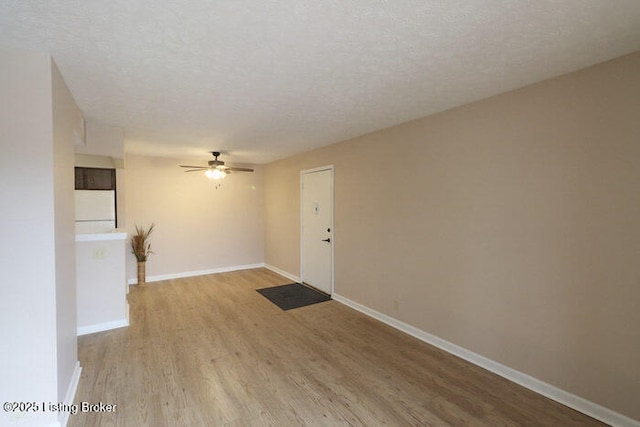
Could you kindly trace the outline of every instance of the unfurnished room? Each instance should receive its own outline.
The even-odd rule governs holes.
[[[0,426],[602,426],[640,426],[640,0],[559,0],[229,1],[4,1],[0,2],[0,323],[3,340],[0,346]]]

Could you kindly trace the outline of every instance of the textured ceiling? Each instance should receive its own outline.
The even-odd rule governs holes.
[[[324,0],[196,0],[169,2],[158,0],[61,1],[41,0],[0,0],[0,44],[51,52],[85,117],[125,128],[126,152],[184,157],[198,155],[208,158],[207,150],[227,151],[231,160],[252,163],[262,163],[394,125],[640,50],[640,0]]]

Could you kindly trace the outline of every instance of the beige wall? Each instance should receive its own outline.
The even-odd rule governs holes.
[[[121,237],[117,239],[100,239],[96,238],[86,239],[87,235],[79,235],[75,249],[77,288],[77,327],[78,335],[82,335],[129,325],[128,305],[126,293],[128,287],[126,283],[126,255],[129,251],[129,244],[124,233],[110,237]],[[102,252],[103,256],[95,257],[97,251]]]
[[[67,138],[73,125],[68,122],[77,116],[78,110],[49,56],[45,54],[0,47],[0,200],[0,233],[3,242],[0,246],[0,295],[0,326],[2,334],[0,351],[0,401],[31,401],[62,402],[71,383],[71,377],[77,357],[75,334],[75,280],[73,210],[73,141]],[[19,422],[23,425],[54,425],[58,420],[57,414],[49,412],[26,412],[16,418],[16,414],[0,411],[0,425],[11,425]]]
[[[335,164],[335,289],[336,293],[522,372],[635,419],[640,419],[640,212],[640,52],[610,62],[455,109],[267,165],[265,171],[265,262],[299,276],[299,171],[327,164]]]
[[[77,359],[76,287],[75,262],[75,244],[74,153],[74,136],[81,132],[82,114],[55,64],[52,60],[53,149],[55,206],[56,297],[57,338],[58,384],[58,400],[63,401],[72,376]]]
[[[186,173],[178,164],[204,164],[207,159],[185,160],[127,155],[125,159],[125,170],[127,217],[128,232],[133,234],[136,224],[146,227],[153,222],[157,227],[151,239],[154,252],[147,263],[147,276],[172,275],[260,263],[264,262],[264,230],[263,221],[264,203],[262,183],[262,172],[259,167],[254,173],[236,173],[225,178],[222,188],[215,189],[212,182],[201,173]],[[128,258],[128,279],[135,279],[135,258],[131,254]]]
[[[107,156],[116,159],[120,159],[124,158],[124,132],[122,128],[104,123],[94,119],[86,119],[84,144],[76,144],[75,148],[75,152],[79,154],[96,155]]]

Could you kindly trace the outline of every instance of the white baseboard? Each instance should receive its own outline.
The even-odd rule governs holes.
[[[129,326],[128,318],[107,322],[85,326],[77,326],[77,334],[78,336],[114,329]]]
[[[265,263],[256,263],[258,264],[241,265],[194,271],[170,274],[147,276],[146,281],[149,282],[153,282],[173,279],[220,273],[251,269],[265,267]],[[137,278],[131,278],[126,282],[130,285],[134,285],[137,284]]]
[[[640,427],[640,422],[625,416],[602,406],[551,385],[480,355],[384,314],[342,296],[334,293],[332,298],[337,301],[425,342],[492,372],[562,404],[613,426],[628,427]]]
[[[265,263],[264,267],[274,272],[291,280],[295,282],[300,282],[301,278],[285,271],[271,265]]]
[[[80,362],[76,361],[71,379],[64,399],[64,405],[72,405],[74,401],[77,389],[79,382],[82,369],[80,366]],[[58,421],[61,426],[66,427],[69,419],[70,413],[68,412],[60,412],[58,416]]]

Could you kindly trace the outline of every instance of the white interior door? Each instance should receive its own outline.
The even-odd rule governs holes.
[[[332,294],[333,286],[333,167],[328,167],[301,172],[302,236],[301,240],[302,276],[302,281],[328,294]]]

